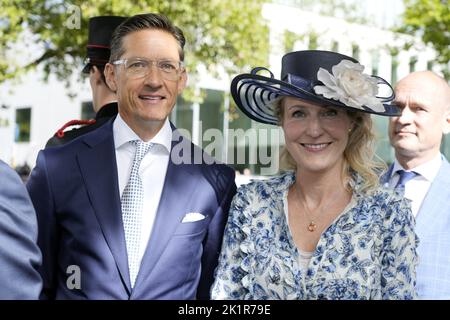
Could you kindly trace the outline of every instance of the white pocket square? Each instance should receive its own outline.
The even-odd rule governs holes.
[[[205,219],[205,217],[203,214],[196,212],[190,212],[185,215],[182,221],[182,223],[192,222],[199,221]]]

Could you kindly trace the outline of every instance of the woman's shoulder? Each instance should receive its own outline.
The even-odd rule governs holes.
[[[390,188],[380,184],[374,191],[372,196],[373,200],[378,202],[381,204],[393,204],[398,203],[409,202],[408,201],[404,196],[402,192],[398,190]]]
[[[400,191],[389,188],[382,185],[380,185],[369,194],[358,195],[363,198],[363,204],[364,202],[366,207],[367,205],[372,208],[378,208],[382,215],[384,221],[388,221],[400,219],[401,220],[412,220],[411,205],[411,201],[403,196],[403,195]]]
[[[350,182],[350,186],[358,198],[364,198],[365,202],[381,206],[391,203],[403,202],[403,195],[399,192],[388,187],[381,183],[379,183],[375,186],[370,188],[365,188],[366,184],[366,180],[357,172],[353,171],[352,174],[352,178]]]

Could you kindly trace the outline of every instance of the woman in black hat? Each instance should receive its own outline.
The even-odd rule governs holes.
[[[258,74],[263,68],[255,68],[251,74],[242,74],[233,79],[231,86],[232,95],[239,108],[249,117],[259,122],[282,126],[285,136],[285,150],[282,157],[289,170],[279,176],[263,181],[255,181],[240,188],[231,207],[215,282],[212,288],[213,299],[415,299],[415,276],[417,239],[409,202],[394,191],[385,190],[377,183],[382,166],[374,161],[372,123],[369,113],[387,116],[397,115],[400,110],[388,103],[394,99],[393,89],[384,79],[363,74],[363,67],[353,58],[329,51],[300,51],[286,54],[282,61],[281,80],[263,76]],[[389,97],[376,96],[382,87],[389,89]]]

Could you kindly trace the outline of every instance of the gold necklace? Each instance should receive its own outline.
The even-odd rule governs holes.
[[[317,229],[317,225],[313,218],[311,218],[311,213],[307,207],[306,204],[306,197],[305,197],[302,192],[302,196],[304,200],[304,204],[302,201],[302,206],[305,210],[301,210],[297,203],[296,205],[298,210],[299,208],[304,214],[306,219],[310,221],[307,227],[308,232],[313,232]],[[294,192],[298,201],[301,202],[300,200],[299,193],[296,186],[296,184],[294,181]],[[316,218],[323,212],[327,209],[331,203],[331,200],[322,211],[321,209]]]

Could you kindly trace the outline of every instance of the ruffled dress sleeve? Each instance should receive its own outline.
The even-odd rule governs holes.
[[[416,268],[418,263],[417,248],[419,240],[414,230],[415,225],[415,221],[411,211],[410,200],[394,196],[394,198],[387,206],[387,213],[384,225],[384,234],[382,263],[381,286],[382,299],[395,300],[408,300],[417,298],[415,289],[416,279]]]
[[[245,287],[246,279],[249,268],[249,263],[248,254],[251,249],[252,244],[248,240],[251,222],[250,200],[254,195],[254,191],[248,184],[239,188],[232,202],[227,223],[225,230],[219,262],[215,272],[215,280],[211,289],[211,298],[217,300],[241,300],[249,298],[248,291]]]

